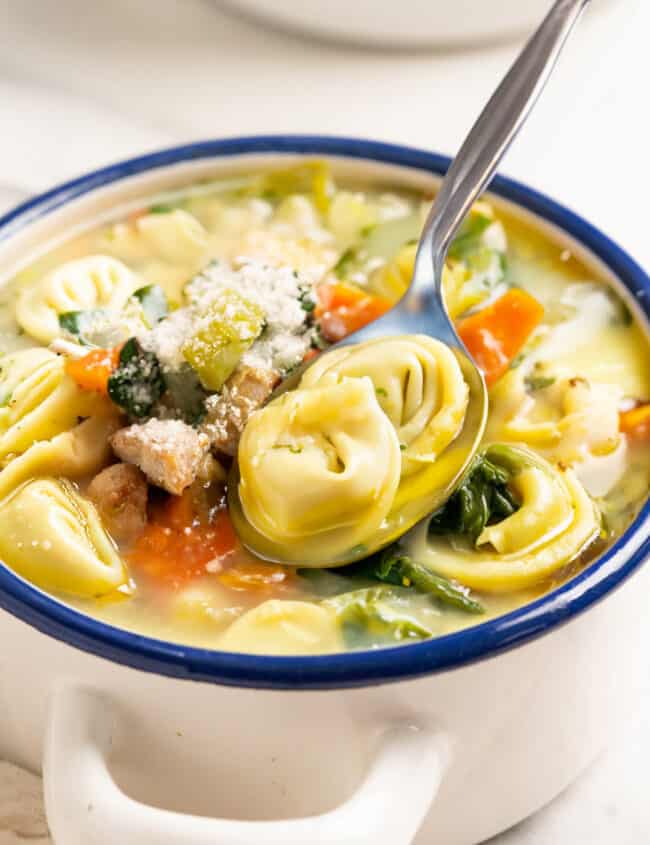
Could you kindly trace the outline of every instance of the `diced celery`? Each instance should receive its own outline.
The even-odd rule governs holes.
[[[218,391],[235,369],[242,356],[251,346],[262,331],[264,324],[264,314],[261,308],[247,300],[234,291],[226,290],[219,301],[213,304],[202,319],[201,324],[196,332],[183,346],[183,356],[195,371],[204,387],[211,391]]]

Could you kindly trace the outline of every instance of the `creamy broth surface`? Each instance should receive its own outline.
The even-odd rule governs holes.
[[[344,538],[375,518],[357,481],[343,489],[338,476],[354,462],[337,439],[337,425],[378,473],[373,489],[390,503],[416,474],[450,449],[464,409],[462,389],[455,395],[456,417],[446,441],[431,422],[448,401],[441,358],[425,367],[421,349],[405,351],[435,384],[414,396],[415,363],[395,376],[395,395],[376,372],[338,365],[304,382],[301,403],[340,395],[349,413],[326,424],[317,416],[292,433],[275,404],[261,408],[276,383],[305,359],[327,358],[329,345],[390,308],[408,286],[417,237],[432,198],[412,192],[337,182],[322,162],[308,162],[302,167],[195,185],[148,201],[59,245],[9,280],[0,293],[0,511],[0,557],[21,575],[82,611],[119,627],[180,643],[261,653],[304,654],[405,643],[458,630],[512,610],[548,592],[594,560],[630,524],[648,496],[650,477],[650,345],[643,327],[608,281],[553,233],[491,201],[478,203],[450,251],[445,286],[448,307],[464,340],[489,378],[490,408],[484,447],[461,494],[377,561],[345,568],[284,566],[257,561],[237,540],[228,516],[225,488],[228,467],[251,418],[241,449],[268,449],[248,455],[252,476],[287,472],[303,488],[291,512],[260,489],[254,503],[279,531],[317,534],[358,508]],[[323,475],[345,493],[339,512],[318,486]]]

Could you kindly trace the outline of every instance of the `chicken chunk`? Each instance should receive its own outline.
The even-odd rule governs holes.
[[[206,404],[207,416],[202,428],[209,438],[214,450],[230,456],[235,456],[241,434],[251,414],[265,403],[280,379],[279,374],[273,369],[240,365],[226,382],[220,395],[208,399]]]
[[[111,439],[111,444],[114,451],[121,460],[138,466],[152,483],[175,495],[180,495],[195,479],[203,469],[210,444],[208,436],[177,420],[166,420],[152,419],[143,424],[134,424],[115,433]]]
[[[147,519],[147,507],[148,487],[144,474],[134,465],[119,463],[105,468],[91,481],[86,494],[96,506],[106,528],[115,539],[122,542],[133,542],[144,529]]]

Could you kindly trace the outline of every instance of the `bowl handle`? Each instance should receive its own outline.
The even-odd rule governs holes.
[[[386,730],[364,780],[352,797],[330,812],[312,817],[273,821],[250,821],[215,819],[167,811],[140,803],[125,795],[115,784],[108,770],[106,759],[111,743],[115,712],[110,700],[101,693],[82,687],[63,687],[53,695],[46,737],[43,768],[46,811],[54,842],[63,845],[183,845],[310,845],[317,842],[323,845],[408,845],[416,834],[437,792],[449,758],[449,745],[446,735],[402,724]]]

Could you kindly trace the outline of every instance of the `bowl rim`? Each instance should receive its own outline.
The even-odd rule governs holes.
[[[132,668],[175,678],[251,688],[292,689],[332,689],[374,685],[456,669],[497,655],[554,630],[599,602],[636,571],[650,553],[650,499],[628,529],[604,554],[569,581],[527,605],[472,627],[421,642],[370,650],[311,656],[261,656],[188,646],[142,635],[102,622],[67,605],[25,581],[0,562],[0,607],[42,632],[76,648]],[[416,148],[356,138],[309,135],[261,135],[201,141],[173,147],[133,158],[90,172],[34,197],[0,217],[0,243],[34,221],[57,210],[75,198],[138,174],[186,162],[254,154],[295,154],[307,156],[337,156],[411,168],[437,175],[443,174],[451,161],[448,157]],[[515,180],[497,175],[490,185],[489,191],[529,211],[562,230],[599,258],[635,297],[646,319],[650,321],[650,278],[632,258],[602,232],[568,208]]]

